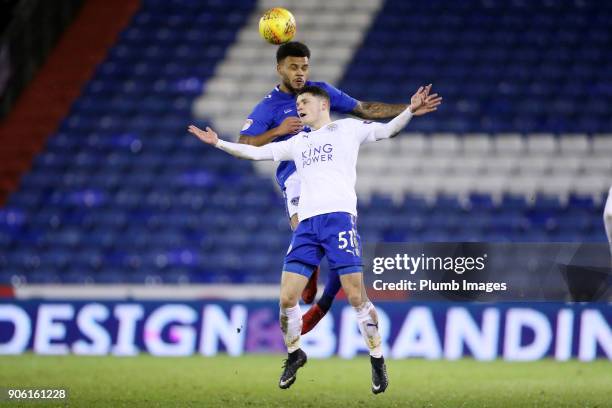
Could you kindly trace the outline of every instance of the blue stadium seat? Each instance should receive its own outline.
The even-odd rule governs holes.
[[[282,200],[270,178],[259,175],[250,162],[236,160],[213,151],[185,133],[185,125],[192,120],[191,107],[257,3],[253,0],[200,2],[188,1],[145,0],[62,122],[0,213],[0,284],[20,278],[33,283],[260,283],[276,282],[291,236]],[[405,92],[429,80],[446,99],[437,116],[423,117],[410,123],[410,132],[484,132],[611,133],[612,65],[609,22],[612,11],[605,2],[584,4],[566,1],[552,8],[526,2],[435,1],[422,3],[386,0],[338,86],[358,99],[405,102]],[[365,244],[386,241],[605,242],[601,218],[604,197],[573,193],[566,201],[551,195],[537,195],[530,200],[502,190],[501,197],[484,194],[438,194],[434,199],[409,192],[402,197],[375,194],[359,203],[358,229]],[[524,29],[524,21],[532,21],[530,28]]]

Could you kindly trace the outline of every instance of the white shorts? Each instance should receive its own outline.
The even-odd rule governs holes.
[[[285,187],[282,194],[284,194],[287,213],[290,218],[298,212],[298,208],[301,189],[301,183],[299,177],[295,171],[293,174],[289,176],[285,182]]]

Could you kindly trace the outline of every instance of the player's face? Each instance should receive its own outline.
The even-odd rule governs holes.
[[[305,125],[313,125],[318,121],[321,115],[327,108],[327,102],[324,98],[320,98],[308,93],[306,93],[298,96],[296,103],[297,111],[300,118]]]
[[[282,84],[290,91],[295,93],[304,87],[305,83],[308,79],[309,65],[308,57],[294,57],[290,56],[287,57],[277,65],[277,70],[281,78]]]

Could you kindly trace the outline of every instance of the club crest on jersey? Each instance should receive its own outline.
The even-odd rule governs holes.
[[[292,201],[290,201],[293,206],[297,206],[299,205],[299,201],[300,197],[298,196],[299,197],[295,197],[290,200]]]
[[[326,129],[331,132],[336,131],[338,129],[338,125],[336,123],[332,123],[328,125]]]
[[[245,123],[242,128],[242,131],[244,131],[246,130],[252,125],[253,121],[252,119],[247,119]]]

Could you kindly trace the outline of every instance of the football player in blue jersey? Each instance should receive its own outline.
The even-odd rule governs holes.
[[[281,82],[253,109],[241,131],[239,143],[257,146],[261,146],[274,142],[284,141],[303,130],[307,131],[297,114],[296,105],[296,95],[305,86],[313,85],[324,89],[330,98],[331,111],[353,115],[363,119],[387,119],[395,117],[407,108],[408,104],[390,104],[378,102],[368,102],[358,101],[330,84],[323,82],[313,82],[308,80],[310,51],[307,46],[299,42],[289,42],[279,47],[276,54],[278,74]],[[292,230],[296,229],[298,222],[297,212],[301,188],[295,165],[293,161],[282,161],[277,168],[276,179],[285,197],[286,207]],[[319,301],[304,314],[302,333],[308,333],[328,311],[341,286],[340,279],[336,273],[330,272],[324,292]],[[316,294],[319,268],[316,268],[302,294],[302,298],[306,304],[312,303]],[[429,86],[425,91],[429,93]]]

